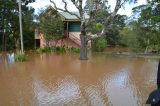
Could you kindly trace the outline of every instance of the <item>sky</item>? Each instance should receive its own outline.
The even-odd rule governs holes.
[[[118,14],[130,16],[132,15],[132,8],[138,6],[139,5],[146,4],[146,0],[138,0],[138,3],[134,4],[133,3],[131,4],[126,3],[124,7],[126,8],[121,8],[118,13]],[[37,13],[43,8],[48,7],[46,6],[53,4],[49,2],[51,1],[49,0],[35,0],[37,1],[28,5],[31,6],[34,8],[35,8],[35,13]],[[112,12],[116,3],[116,0],[108,0],[109,4],[110,6],[111,4],[111,10]],[[54,0],[57,5],[57,7],[63,8],[64,5],[61,0]],[[71,4],[73,3],[69,3],[68,8],[68,10],[73,11],[77,11],[77,9]]]

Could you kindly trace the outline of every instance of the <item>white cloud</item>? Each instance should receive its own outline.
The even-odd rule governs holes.
[[[139,5],[146,4],[146,0],[139,0],[138,3],[134,4],[127,4],[129,3],[125,4],[125,9],[121,8],[118,13],[124,15],[128,15],[129,17],[132,13],[132,8]],[[51,2],[50,4],[50,0],[35,0],[37,1],[28,5],[31,6],[35,8],[37,10],[35,12],[37,13],[39,10],[40,9],[52,4]],[[111,9],[113,12],[114,7],[116,3],[116,0],[108,0],[109,4],[110,6],[111,4]],[[58,7],[63,8],[64,6],[64,5],[61,0],[53,0],[56,2],[57,6]],[[76,6],[73,6],[71,2],[69,2],[68,9],[71,11],[76,11],[78,10],[74,7]]]

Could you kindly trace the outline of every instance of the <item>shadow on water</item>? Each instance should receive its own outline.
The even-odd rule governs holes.
[[[33,106],[59,106],[63,105],[72,106],[131,106],[147,106],[145,103],[147,99],[148,95],[152,90],[156,88],[156,80],[157,68],[158,61],[153,59],[134,58],[126,57],[116,57],[96,54],[92,54],[90,59],[87,61],[82,61],[78,60],[79,55],[74,54],[70,55],[66,55],[46,54],[41,55],[29,54],[27,62],[21,63],[16,63],[12,64],[12,67],[8,66],[4,66],[4,61],[0,63],[0,106],[20,105]],[[11,71],[4,71],[6,70],[13,70]],[[9,65],[9,63],[6,64]]]

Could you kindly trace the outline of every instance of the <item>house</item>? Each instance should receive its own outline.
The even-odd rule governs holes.
[[[62,20],[64,24],[64,33],[63,38],[57,40],[57,39],[52,41],[52,42],[49,43],[50,46],[61,46],[70,48],[71,47],[79,48],[81,45],[80,38],[79,34],[80,36],[80,24],[81,24],[79,19],[77,17],[66,12],[58,12],[58,14]],[[41,48],[46,46],[46,42],[44,38],[43,39],[43,35],[41,32],[40,34],[37,28],[35,31],[35,47],[41,47]],[[42,16],[42,18],[44,14],[50,15],[51,12],[56,10],[53,7],[49,6],[45,11]],[[89,18],[89,16],[87,15],[84,17]],[[78,14],[78,12],[73,12],[76,14]]]

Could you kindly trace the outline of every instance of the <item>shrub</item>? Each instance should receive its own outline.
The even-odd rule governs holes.
[[[49,53],[53,51],[51,47],[49,47],[45,46],[47,47],[41,48],[36,49],[36,52],[39,53]]]
[[[15,55],[15,61],[21,62],[25,61],[25,53],[20,51],[17,51]]]
[[[92,50],[95,51],[100,52],[104,51],[105,47],[106,49],[107,42],[105,38],[104,37],[100,37],[95,39],[92,41]]]
[[[56,47],[55,52],[58,53],[66,53],[66,49],[63,47]]]
[[[80,48],[73,48],[73,47],[69,49],[70,52],[75,53],[80,53]]]
[[[72,47],[72,48],[58,47],[43,47],[45,48],[40,48],[36,49],[36,52],[39,53],[53,53],[51,52],[60,53],[69,53],[67,52],[74,53],[80,53],[80,48],[76,48]]]
[[[150,45],[148,48],[154,51],[156,51],[160,52],[160,46],[158,45]]]

